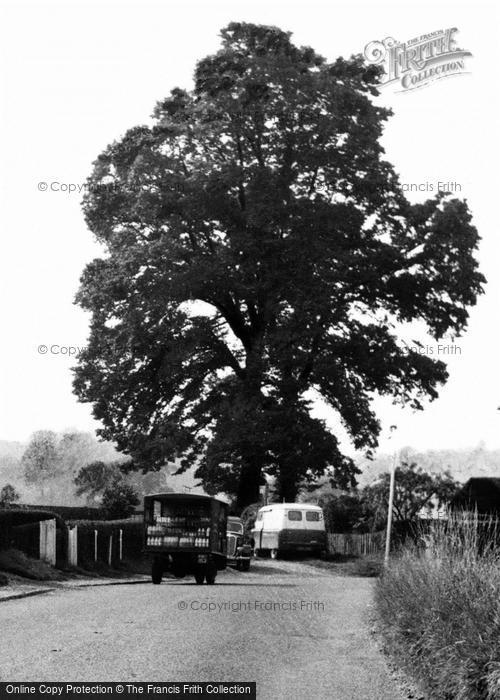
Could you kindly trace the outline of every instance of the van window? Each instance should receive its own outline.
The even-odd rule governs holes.
[[[302,519],[302,512],[300,511],[295,510],[291,510],[289,511],[288,512],[288,519],[291,521],[301,521]]]
[[[306,512],[306,520],[309,521],[313,521],[317,522],[321,520],[321,516],[320,512],[316,511],[310,511]]]

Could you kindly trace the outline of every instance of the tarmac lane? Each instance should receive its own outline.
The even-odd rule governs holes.
[[[161,585],[141,584],[57,590],[31,598],[3,601],[0,606],[0,681],[48,681],[131,682],[256,681],[258,700],[325,698],[333,700],[402,700],[405,696],[387,668],[385,660],[369,632],[369,610],[372,603],[373,580],[336,576],[298,562],[257,560],[247,574],[230,570],[219,573],[215,586],[196,585],[191,578],[179,580],[166,579]]]

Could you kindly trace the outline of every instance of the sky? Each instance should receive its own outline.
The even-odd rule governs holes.
[[[389,400],[374,400],[383,428],[379,449],[392,450],[396,444],[430,449],[472,447],[482,441],[489,448],[500,448],[499,314],[500,302],[498,192],[499,103],[497,74],[499,26],[493,3],[459,3],[282,2],[278,1],[228,2],[71,2],[60,3],[2,3],[0,46],[3,68],[1,78],[1,188],[0,297],[3,337],[0,347],[0,439],[25,441],[35,429],[96,429],[89,405],[78,403],[71,390],[73,354],[87,342],[88,316],[73,303],[83,267],[101,252],[82,218],[79,187],[84,183],[99,152],[131,127],[148,122],[155,104],[176,86],[191,88],[195,61],[219,49],[219,30],[233,20],[275,25],[292,32],[295,44],[311,46],[329,60],[362,52],[367,43],[390,36],[402,41],[448,27],[456,27],[459,46],[471,52],[465,74],[440,80],[420,89],[402,93],[386,86],[377,101],[395,112],[384,131],[383,144],[403,183],[457,182],[457,195],[466,198],[482,240],[478,258],[488,282],[486,293],[472,311],[467,333],[455,342],[455,354],[444,356],[433,341],[432,353],[447,361],[450,377],[439,398],[420,413],[394,407]],[[316,411],[336,427],[335,418],[325,407],[318,406]],[[433,193],[409,193],[411,201],[423,200]],[[398,425],[390,440],[390,425]]]

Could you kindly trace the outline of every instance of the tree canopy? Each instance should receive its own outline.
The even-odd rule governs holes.
[[[441,506],[449,504],[458,491],[460,484],[452,478],[448,471],[441,474],[433,474],[425,471],[414,463],[403,462],[395,469],[395,486],[394,491],[393,514],[394,520],[405,521],[413,521],[422,510],[430,511]],[[390,474],[385,472],[375,483],[365,487],[361,493],[364,503],[373,511],[375,520],[380,525],[386,521],[388,505]]]
[[[380,68],[365,65],[360,55],[329,63],[311,48],[294,46],[288,33],[272,27],[233,22],[222,30],[222,49],[197,63],[192,91],[176,88],[155,107],[152,123],[131,129],[97,158],[84,201],[86,223],[107,252],[86,266],[76,301],[92,315],[89,344],[79,358],[74,384],[79,399],[92,403],[95,417],[103,423],[102,435],[149,470],[181,454],[184,468],[194,464],[207,490],[235,493],[241,506],[255,502],[263,475],[274,475],[281,496],[293,501],[299,484],[327,472],[341,488],[355,483],[355,464],[341,452],[337,437],[312,411],[317,396],[340,416],[355,448],[372,452],[381,426],[370,404],[374,394],[386,395],[420,410],[424,398],[434,399],[447,376],[445,364],[404,345],[397,330],[416,320],[436,339],[462,332],[484,281],[473,255],[479,239],[466,204],[443,193],[422,204],[410,205],[379,142],[389,110],[374,105]]]

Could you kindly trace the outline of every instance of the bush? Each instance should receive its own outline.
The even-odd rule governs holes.
[[[500,555],[496,545],[496,525],[491,523],[486,529],[489,533],[489,542],[485,542],[485,530],[473,517],[458,513],[426,534],[427,548],[406,547],[392,562],[377,583],[376,600],[390,651],[417,679],[432,699],[447,700],[491,700],[500,697]]]
[[[140,503],[136,492],[131,486],[121,479],[116,479],[113,484],[104,491],[103,495],[102,504],[105,515],[108,519],[126,518],[134,512],[134,507]]]
[[[0,508],[8,507],[20,500],[20,496],[16,489],[10,484],[6,484],[0,491]]]
[[[326,531],[336,533],[346,533],[355,532],[362,533],[369,532],[372,528],[374,515],[362,498],[361,494],[357,493],[350,493],[333,496],[321,503],[324,514]]]

